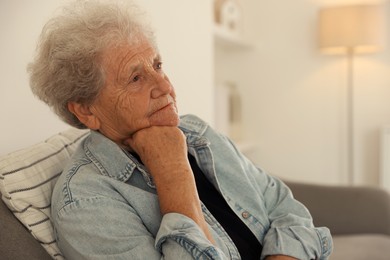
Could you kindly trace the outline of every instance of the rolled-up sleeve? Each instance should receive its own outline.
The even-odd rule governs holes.
[[[263,251],[263,257],[270,255],[282,254],[292,256],[299,259],[327,259],[332,251],[332,240],[329,239],[330,235],[327,228],[313,228],[297,227],[291,226],[293,227],[279,228],[271,228],[265,237]]]
[[[270,223],[270,228],[265,235],[263,243],[263,250],[262,254],[263,258],[269,255],[282,254],[292,256],[299,259],[327,259],[331,253],[333,248],[332,238],[329,229],[325,227],[314,227],[311,215],[304,205],[294,199],[292,193],[286,185],[276,178],[268,176],[268,184],[265,190],[264,196],[266,199],[266,209],[267,207]]]
[[[163,216],[160,228],[157,234],[155,248],[168,259],[184,259],[184,254],[181,258],[177,254],[184,249],[187,251],[191,258],[198,259],[228,259],[221,250],[216,247],[209,241],[201,230],[193,220],[181,214],[175,213],[169,213]],[[175,258],[167,257],[175,255]]]

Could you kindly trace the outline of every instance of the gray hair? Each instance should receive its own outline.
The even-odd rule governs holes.
[[[130,43],[137,40],[141,35],[145,37],[156,47],[154,35],[149,25],[142,20],[143,13],[132,3],[93,0],[89,1],[75,1],[63,9],[61,13],[48,21],[42,30],[33,62],[28,65],[28,71],[30,75],[30,86],[34,95],[47,104],[63,121],[77,128],[87,128],[68,109],[68,102],[75,102],[89,105],[95,100],[105,83],[105,72],[100,61],[102,53],[109,48],[120,44],[126,41]]]

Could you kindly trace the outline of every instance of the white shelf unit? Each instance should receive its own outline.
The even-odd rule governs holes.
[[[232,110],[229,100],[231,92],[226,89],[233,85],[239,93],[240,91],[240,82],[231,71],[236,71],[235,67],[244,65],[242,64],[236,64],[235,55],[253,50],[253,46],[238,33],[230,31],[222,26],[216,24],[213,29],[214,37],[214,55],[215,71],[215,101],[216,105],[215,112],[215,121],[217,130],[229,136],[236,144],[241,151],[249,157],[254,150],[255,146],[245,139],[240,128],[242,128],[242,116],[241,119],[241,127],[230,121]]]

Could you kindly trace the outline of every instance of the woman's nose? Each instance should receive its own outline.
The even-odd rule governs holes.
[[[162,96],[171,93],[173,88],[168,78],[165,74],[158,74],[160,75],[155,75],[153,82],[152,93],[152,98],[157,98],[160,96]]]

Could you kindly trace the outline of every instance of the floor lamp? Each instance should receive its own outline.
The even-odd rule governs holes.
[[[354,72],[353,59],[356,54],[374,52],[379,50],[383,46],[385,33],[384,28],[385,21],[384,16],[383,6],[379,5],[356,5],[352,6],[338,6],[321,9],[319,15],[319,41],[320,47],[325,54],[343,54],[347,56],[347,138],[348,182],[352,185],[356,182],[354,160],[355,143],[354,136]]]

